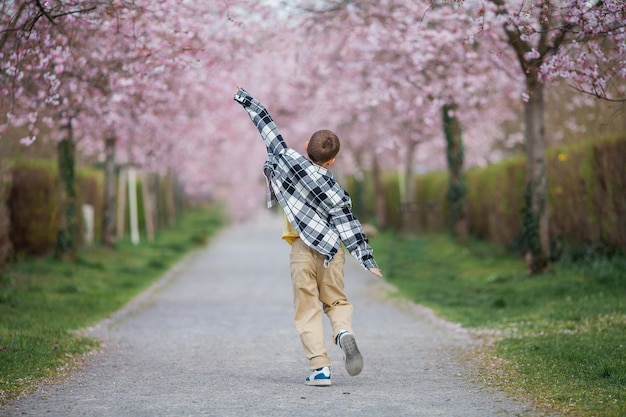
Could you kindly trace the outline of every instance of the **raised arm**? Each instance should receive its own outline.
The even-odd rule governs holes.
[[[259,131],[267,149],[268,155],[272,154],[275,155],[279,154],[283,149],[287,148],[287,145],[279,132],[273,120],[263,105],[242,88],[239,88],[234,96],[234,100],[241,104],[247,112],[249,116]]]

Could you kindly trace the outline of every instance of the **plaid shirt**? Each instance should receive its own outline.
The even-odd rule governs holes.
[[[259,131],[267,148],[268,158],[263,168],[268,187],[268,207],[272,207],[277,200],[285,212],[287,218],[305,244],[324,255],[326,267],[332,261],[342,242],[350,253],[367,269],[377,268],[370,246],[360,223],[353,214],[351,208],[351,200],[348,194],[335,180],[332,173],[325,168],[313,163],[293,149],[288,148],[271,117],[263,105],[251,96],[245,90],[240,88],[233,98],[242,105]]]

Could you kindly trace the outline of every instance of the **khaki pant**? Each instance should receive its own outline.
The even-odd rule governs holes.
[[[333,332],[333,342],[340,330],[352,331],[352,319],[353,307],[348,301],[344,291],[344,280],[343,271],[345,259],[344,251],[341,247],[328,268],[324,268],[324,256],[318,252],[310,248],[300,239],[294,239],[290,255],[290,262],[293,291],[294,308],[295,312],[294,319],[306,356],[310,363],[310,368],[315,369],[325,366],[330,366],[330,361],[324,339],[322,317],[322,310],[328,316]]]

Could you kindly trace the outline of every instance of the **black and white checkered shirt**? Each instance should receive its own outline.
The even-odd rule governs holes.
[[[360,223],[353,214],[351,208],[351,200],[348,194],[335,180],[332,173],[325,168],[313,163],[293,149],[288,148],[271,117],[262,104],[247,93],[244,89],[240,88],[233,98],[242,105],[259,131],[267,148],[268,158],[263,168],[268,187],[268,207],[273,207],[276,201],[282,206],[288,220],[297,232],[304,243],[325,256],[325,267],[332,261],[342,242],[350,253],[367,269],[377,268],[370,246]]]

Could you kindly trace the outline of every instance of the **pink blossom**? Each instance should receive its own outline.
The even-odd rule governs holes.
[[[36,136],[32,135],[34,136],[24,137],[19,140],[21,144],[25,146],[29,146],[33,144],[36,140]]]

